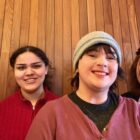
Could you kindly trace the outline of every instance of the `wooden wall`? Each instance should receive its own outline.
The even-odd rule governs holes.
[[[9,58],[12,52],[19,47],[27,44],[36,46],[43,49],[47,54],[56,70],[55,69],[54,87],[53,89],[57,94],[62,95],[69,93],[71,90],[70,82],[70,78],[72,74],[72,54],[76,44],[79,39],[84,35],[89,32],[96,30],[102,30],[107,32],[113,35],[120,44],[123,54],[123,62],[122,66],[127,74],[130,66],[134,58],[136,49],[139,47],[140,33],[140,7],[139,9],[140,1],[138,0],[0,0],[0,99],[4,98],[11,94],[11,92],[15,90],[16,85],[12,69],[9,65]],[[119,86],[118,90],[121,93],[127,90],[129,85],[125,82],[119,82]]]

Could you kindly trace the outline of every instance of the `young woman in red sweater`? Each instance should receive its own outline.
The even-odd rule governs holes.
[[[73,66],[75,74],[72,80],[72,86],[74,87],[75,91],[57,100],[51,102],[45,105],[40,111],[37,115],[32,124],[27,135],[26,140],[125,140],[140,140],[140,104],[131,99],[126,98],[122,97],[115,93],[114,89],[116,85],[117,78],[123,78],[123,71],[120,66],[122,61],[121,50],[118,44],[112,36],[102,31],[96,31],[90,33],[86,35],[80,39],[74,52],[73,59]]]
[[[0,102],[0,140],[24,140],[30,125],[31,125],[32,121],[37,113],[43,105],[49,101],[57,98],[57,96],[49,90],[51,83],[50,79],[51,73],[51,66],[48,59],[46,55],[41,49],[31,46],[26,46],[16,50],[12,55],[10,59],[10,64],[14,70],[14,74],[19,90],[14,93],[10,96],[4,100]]]

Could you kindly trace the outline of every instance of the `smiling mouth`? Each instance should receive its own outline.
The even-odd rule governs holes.
[[[99,76],[105,76],[110,74],[108,72],[100,71],[93,71],[91,72]]]
[[[26,83],[31,84],[29,83],[34,83],[36,80],[36,78],[32,78],[24,80]]]

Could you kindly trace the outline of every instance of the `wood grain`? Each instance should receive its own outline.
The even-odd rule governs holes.
[[[70,81],[70,77],[72,77],[72,55],[75,48],[76,44],[81,37],[87,33],[97,30],[102,30],[107,32],[113,35],[118,42],[120,44],[123,56],[122,68],[125,70],[127,77],[127,81],[118,81],[118,91],[120,94],[128,90],[129,86],[128,81],[129,73],[129,69],[134,59],[136,50],[137,50],[140,44],[140,7],[139,9],[140,1],[138,0],[0,0],[0,74],[0,99],[3,99],[12,94],[15,90],[17,86],[14,77],[13,69],[9,66],[9,59],[11,55],[16,49],[25,45],[33,45],[40,48],[45,51],[49,58],[51,62],[53,67],[55,67],[55,73],[53,79],[53,90],[56,94],[61,95],[68,94],[71,90]]]

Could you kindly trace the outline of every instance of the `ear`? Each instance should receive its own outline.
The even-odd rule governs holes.
[[[48,66],[45,66],[45,75],[49,74],[48,73]]]

